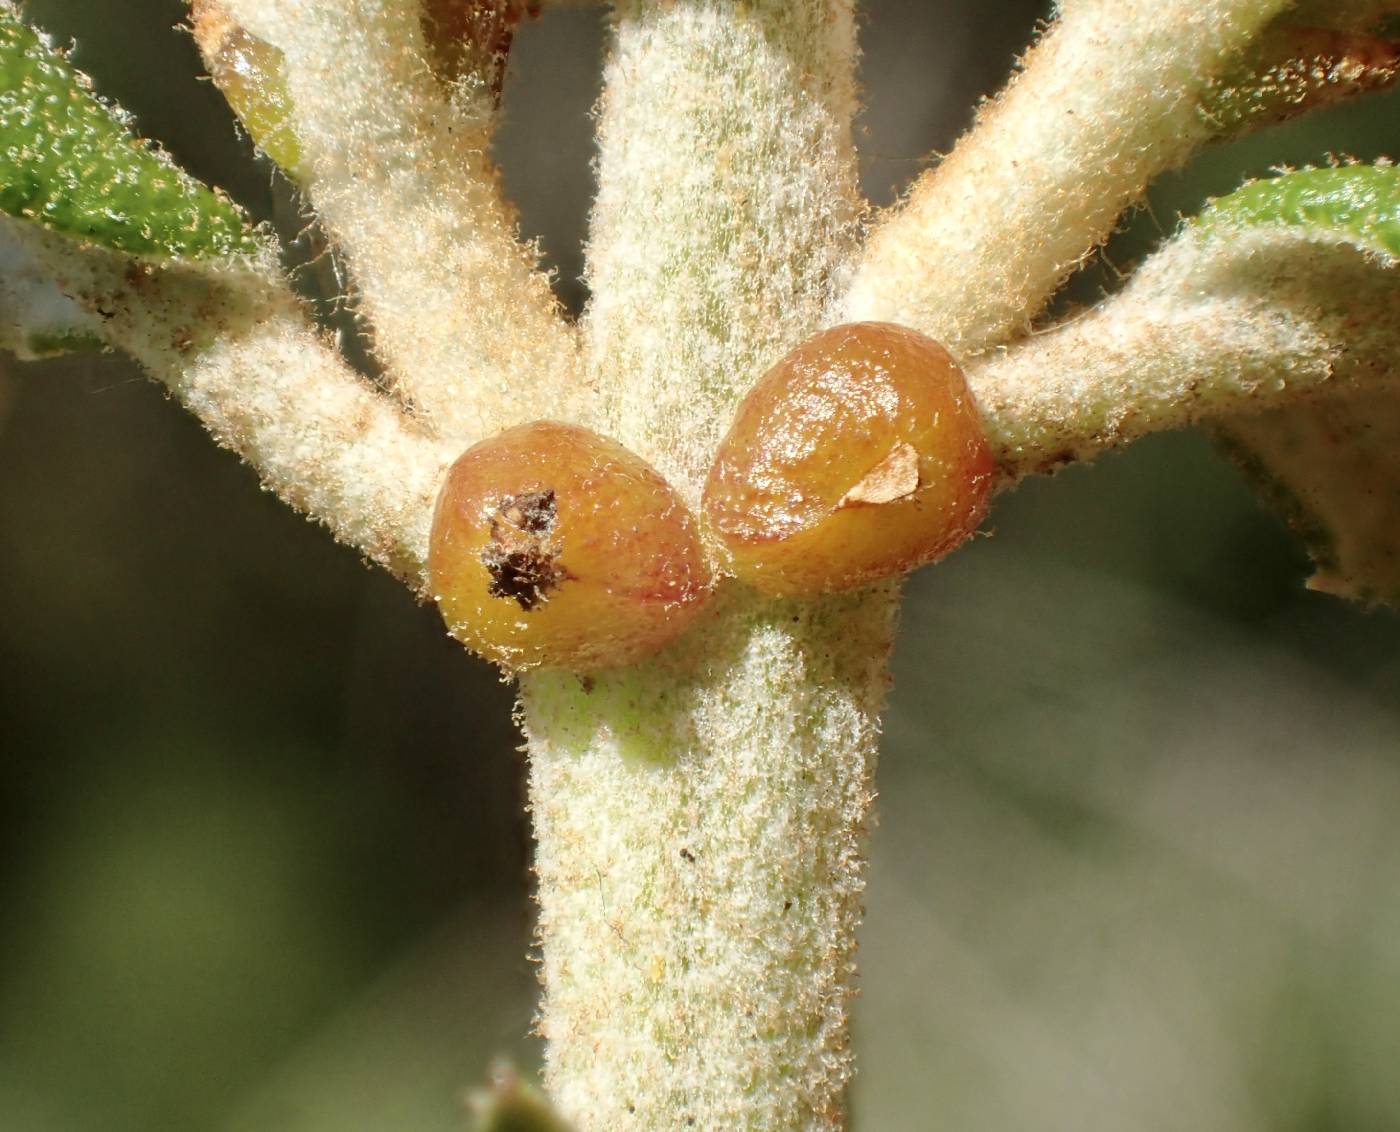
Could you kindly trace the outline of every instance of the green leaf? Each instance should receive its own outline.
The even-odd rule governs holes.
[[[260,245],[238,208],[221,195],[195,181],[160,152],[132,135],[126,117],[94,96],[86,79],[21,20],[9,4],[0,3],[0,212],[36,221],[64,234],[133,255],[163,259],[204,259],[256,253]]]
[[[1212,203],[1195,222],[1203,233],[1217,233],[1227,229],[1271,225],[1310,229],[1317,234],[1339,238],[1360,248],[1393,256],[1400,256],[1400,167],[1358,164],[1329,168],[1310,168],[1251,183]]]
[[[42,331],[30,333],[22,349],[14,352],[23,359],[40,359],[64,354],[100,350],[104,347],[103,340],[96,334],[72,330]]]
[[[1220,429],[1228,450],[1270,504],[1302,538],[1316,565],[1310,588],[1369,604],[1400,605],[1400,395],[1382,390],[1368,396],[1302,404],[1229,423]],[[1400,257],[1400,169],[1390,166],[1350,166],[1299,171],[1249,185],[1215,202],[1197,221],[1204,234],[1229,238],[1227,230],[1275,225],[1341,241],[1384,257],[1373,269],[1394,279],[1394,303],[1356,308],[1358,338],[1365,333],[1361,319],[1380,317],[1400,321],[1400,279],[1390,257]],[[1376,358],[1377,380],[1400,370],[1400,359]]]

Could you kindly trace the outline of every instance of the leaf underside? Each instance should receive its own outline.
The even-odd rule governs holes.
[[[1310,588],[1369,604],[1400,606],[1400,394],[1382,393],[1303,404],[1224,424],[1219,430],[1227,450],[1253,481],[1265,502],[1281,513],[1303,540],[1316,565]],[[1354,165],[1294,172],[1249,185],[1214,203],[1197,221],[1205,232],[1228,238],[1227,230],[1268,225],[1304,229],[1308,237],[1348,243],[1378,255],[1377,271],[1385,270],[1400,253],[1400,170],[1389,166]],[[1396,286],[1395,318],[1400,318],[1400,285]],[[1378,368],[1396,368],[1378,358]]]
[[[260,245],[237,206],[191,178],[155,148],[134,137],[124,116],[94,96],[86,79],[21,20],[10,6],[0,3],[0,212],[40,223],[63,234],[142,258],[195,260],[255,254]]]

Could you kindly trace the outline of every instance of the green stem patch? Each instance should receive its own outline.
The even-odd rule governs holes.
[[[0,4],[0,210],[12,216],[33,220],[64,234],[133,255],[162,259],[201,259],[255,254],[260,246],[239,209],[224,197],[194,180],[155,148],[132,135],[125,115],[96,98],[87,79],[22,21],[9,4]]]
[[[567,1124],[540,1090],[522,1079],[512,1068],[502,1065],[494,1068],[490,1087],[471,1094],[468,1101],[473,1117],[472,1132],[572,1132],[571,1126]]]

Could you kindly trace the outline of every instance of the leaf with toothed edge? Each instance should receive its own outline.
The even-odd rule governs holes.
[[[0,212],[42,224],[63,234],[132,255],[161,260],[205,260],[257,255],[261,246],[239,209],[224,197],[191,178],[155,148],[133,136],[124,115],[95,97],[86,78],[21,19],[12,5],[0,1]]]
[[[1277,509],[1303,540],[1317,567],[1308,587],[1368,604],[1400,605],[1400,394],[1382,393],[1296,406],[1228,423],[1219,429],[1227,451],[1255,484],[1265,502]],[[1309,235],[1347,243],[1382,257],[1375,270],[1383,272],[1400,252],[1400,169],[1388,166],[1353,165],[1298,171],[1247,186],[1215,202],[1196,222],[1205,235],[1228,238],[1227,228],[1267,226],[1302,229]],[[1400,280],[1397,276],[1392,316],[1400,320]]]

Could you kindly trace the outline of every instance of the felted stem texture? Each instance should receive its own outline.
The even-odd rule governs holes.
[[[591,379],[603,398],[603,428],[654,463],[681,492],[693,500],[738,400],[764,369],[819,324],[851,255],[860,213],[851,136],[854,40],[849,0],[647,3],[620,4],[601,108],[599,184],[588,249],[588,279],[595,297],[585,319]]]
[[[358,376],[314,332],[292,296],[270,272],[215,272],[144,265],[100,248],[78,249],[61,237],[32,227],[22,232],[25,247],[65,293],[96,314],[105,340],[130,354],[202,421],[217,441],[250,462],[268,488],[419,591],[423,589],[429,528],[438,482],[455,452],[416,428],[395,405]]]
[[[705,622],[644,667],[595,676],[532,675],[521,686],[537,849],[547,1087],[565,1114],[585,1132],[676,1129],[833,1130],[845,1127],[844,1088],[853,1068],[847,1025],[863,870],[863,841],[894,602],[893,586],[814,602],[770,602],[739,591],[720,595]],[[601,107],[599,193],[588,252],[595,302],[586,320],[591,370],[605,407],[605,429],[656,463],[691,501],[739,397],[770,363],[822,323],[849,257],[858,213],[850,137],[853,43],[850,9],[842,0],[690,0],[620,5]]]
[[[897,321],[937,338],[960,357],[968,357],[1017,334],[1083,258],[1108,235],[1124,209],[1137,200],[1153,176],[1182,162],[1213,134],[1200,109],[1201,96],[1213,78],[1229,65],[1288,0],[1065,0],[1055,25],[1025,59],[1024,67],[945,160],[918,181],[905,202],[872,233],[848,300],[848,318]]]
[[[585,1132],[697,1129],[778,1132],[845,1129],[844,1088],[854,1070],[847,1025],[864,870],[864,823],[868,813],[894,601],[892,586],[875,595],[775,604],[744,595],[645,669],[605,674],[584,686],[572,675],[538,674],[524,682],[522,703],[530,753],[545,991],[540,1024],[547,1045],[546,1085],[563,1112]]]
[[[1145,263],[1126,289],[1087,314],[979,361],[968,372],[990,440],[1004,474],[1012,479],[1092,457],[1151,432],[1229,416],[1260,412],[1306,398],[1377,390],[1391,375],[1399,348],[1395,268],[1347,244],[1292,228],[1231,229],[1222,239],[1188,230]]]
[[[302,154],[300,173],[317,210],[349,261],[378,349],[401,395],[442,434],[466,444],[535,417],[546,404],[552,416],[573,417],[581,397],[573,335],[560,318],[546,277],[535,268],[534,250],[517,240],[513,214],[501,195],[497,174],[488,154],[490,115],[465,87],[454,102],[432,71],[417,0],[229,0],[228,9],[252,32],[283,52],[292,123]]]

